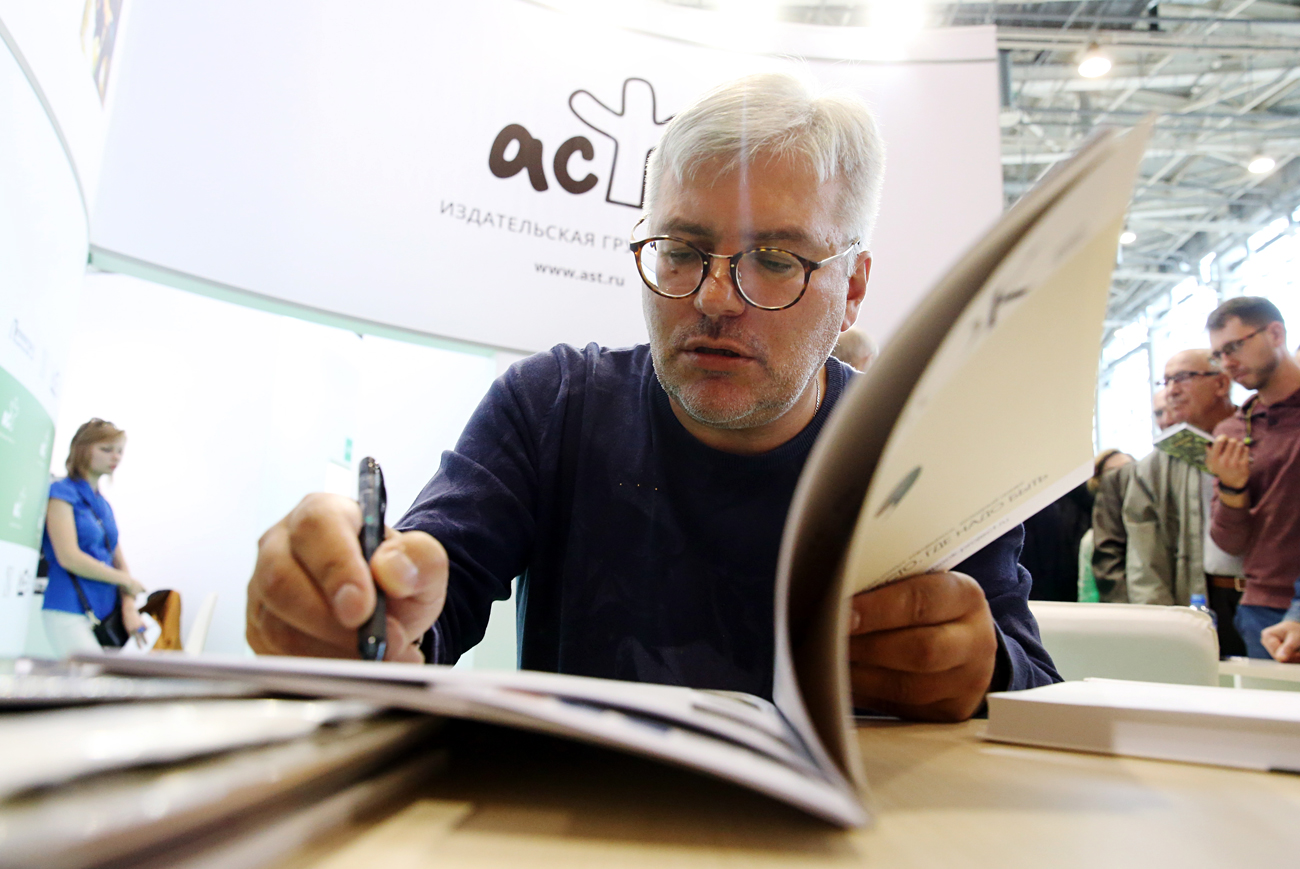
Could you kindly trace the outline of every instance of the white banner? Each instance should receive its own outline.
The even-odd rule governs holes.
[[[0,658],[23,654],[47,499],[54,425],[62,389],[64,365],[74,333],[75,313],[88,250],[87,209],[81,186],[97,172],[97,135],[102,134],[102,109],[94,83],[95,64],[79,49],[82,4],[67,0],[38,4],[0,0],[0,483]]]
[[[196,4],[135,0],[130,49],[122,58],[92,235],[94,247],[217,283],[313,308],[430,334],[531,352],[559,342],[624,345],[644,340],[640,283],[625,245],[641,204],[644,161],[664,122],[703,91],[722,81],[755,71],[794,70],[861,93],[874,106],[888,145],[888,169],[864,326],[878,337],[887,337],[912,303],[1002,209],[994,29],[928,31],[905,58],[882,61],[862,29],[775,25],[756,31],[719,14],[664,7],[638,29],[590,20],[523,0],[489,0],[455,5],[408,0],[369,4],[314,0]]]

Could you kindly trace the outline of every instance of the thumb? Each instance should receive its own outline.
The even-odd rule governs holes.
[[[418,636],[430,627],[441,613],[445,602],[448,583],[448,559],[446,551],[438,540],[423,531],[391,532],[372,557],[371,570],[377,584],[388,596],[388,617],[398,622],[409,636]]]
[[[386,537],[371,558],[371,571],[378,585],[390,596],[400,598],[419,596],[432,583],[445,583],[447,572],[447,556],[444,548],[435,538],[423,531],[396,532],[389,529]]]

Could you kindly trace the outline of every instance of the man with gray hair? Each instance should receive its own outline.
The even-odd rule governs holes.
[[[1192,594],[1204,594],[1217,615],[1220,656],[1245,655],[1245,647],[1232,624],[1243,586],[1241,558],[1225,553],[1209,535],[1214,476],[1157,449],[1135,464],[1123,499],[1122,514],[1127,543],[1125,566],[1128,603],[1188,606]],[[1212,363],[1209,349],[1189,349],[1174,354],[1165,364],[1162,388],[1171,418],[1209,432],[1237,411],[1230,398],[1231,380]]]
[[[837,336],[856,320],[870,270],[868,243],[879,197],[884,154],[870,114],[854,96],[811,94],[790,76],[763,75],[725,84],[674,117],[648,165],[647,207],[630,246],[641,275],[649,345],[620,350],[559,346],[518,363],[494,384],[432,480],[367,565],[357,543],[359,508],[346,498],[312,495],[263,536],[248,598],[247,637],[259,653],[355,656],[355,630],[373,611],[376,583],[387,592],[390,659],[450,663],[482,639],[492,601],[506,599],[517,576],[522,668],[772,695],[776,564],[785,516],[809,450],[853,372],[829,356]],[[861,595],[854,601],[850,643],[854,700],[862,706],[915,718],[962,719],[976,713],[988,691],[1044,684],[1057,678],[1026,605],[1029,578],[1015,562],[1022,534],[1017,528],[950,572],[915,577]]]

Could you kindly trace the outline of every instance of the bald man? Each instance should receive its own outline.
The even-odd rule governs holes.
[[[1217,614],[1221,655],[1242,655],[1246,650],[1232,623],[1241,593],[1242,560],[1225,552],[1209,538],[1210,509],[1214,477],[1157,449],[1136,464],[1124,500],[1122,514],[1128,542],[1125,570],[1130,603],[1188,606],[1192,594],[1204,594]],[[1184,421],[1208,433],[1237,410],[1230,399],[1231,380],[1212,363],[1209,349],[1191,349],[1174,354],[1165,365],[1163,387],[1167,426]]]

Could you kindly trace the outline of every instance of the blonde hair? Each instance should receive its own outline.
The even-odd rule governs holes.
[[[78,428],[72,439],[65,465],[69,477],[85,479],[89,471],[93,447],[98,443],[115,440],[125,435],[124,431],[119,429],[110,422],[97,418],[92,418]]]

